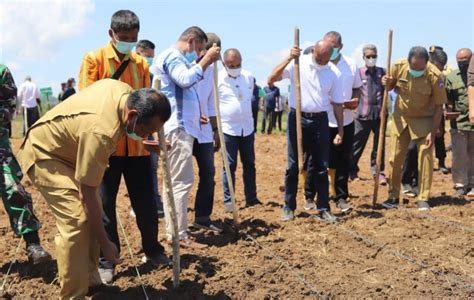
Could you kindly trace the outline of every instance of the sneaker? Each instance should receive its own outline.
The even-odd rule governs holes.
[[[467,189],[463,186],[456,186],[455,188],[455,192],[457,197],[463,197],[467,195],[468,193],[468,189]]]
[[[162,201],[160,200],[157,204],[157,213],[159,217],[163,217],[164,215],[164,209]]]
[[[417,188],[412,187],[410,184],[404,184],[402,188],[402,193],[407,196],[412,198],[417,196]]]
[[[387,209],[399,208],[399,199],[389,199],[382,203],[382,206]]]
[[[129,214],[130,214],[131,217],[136,218],[136,215],[133,209],[131,209]]]
[[[233,202],[224,202],[224,209],[225,213],[232,213],[234,211],[234,207],[232,203]]]
[[[424,201],[420,200],[418,201],[417,202],[418,210],[421,211],[425,211],[430,209],[431,208],[427,201]]]
[[[379,184],[383,186],[387,185],[387,180],[384,174],[380,174],[379,179]]]
[[[308,199],[305,200],[304,210],[308,211],[316,207],[315,206],[315,205],[313,201],[314,200]]]
[[[329,210],[320,210],[318,214],[316,215],[315,216],[316,219],[324,221],[331,223],[333,223],[337,222],[337,217],[332,214]]]
[[[197,222],[197,221],[192,224],[193,227],[198,229],[202,229],[207,231],[215,233],[220,234],[223,232],[223,229],[217,226],[210,220],[206,222]]]
[[[113,279],[113,277],[114,269],[106,268],[98,268],[99,272],[100,278],[103,284],[108,285],[112,283]]]
[[[450,172],[450,170],[444,166],[442,166],[439,168],[440,172],[441,172],[446,175],[447,174],[451,173]]]
[[[161,252],[151,256],[144,255],[142,258],[142,262],[145,263],[150,263],[154,266],[157,267],[161,266],[168,267],[172,265],[172,262],[170,258],[163,253]]]
[[[470,191],[466,193],[466,196],[470,198],[474,198],[474,188],[472,188],[469,190]]]
[[[46,251],[44,250],[40,244],[32,243],[27,246],[27,255],[28,259],[31,264],[36,265],[51,261],[52,259],[51,255]]]
[[[352,206],[348,203],[344,200],[346,199],[341,199],[337,201],[337,206],[341,211],[342,212],[350,212],[352,210]]]
[[[281,218],[282,221],[289,221],[294,219],[294,211],[289,208],[285,207],[283,210],[283,214]]]
[[[246,202],[245,207],[246,208],[248,208],[253,207],[258,205],[262,205],[262,202],[257,199],[254,200],[249,202]]]

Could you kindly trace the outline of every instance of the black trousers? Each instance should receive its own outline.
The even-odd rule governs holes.
[[[109,158],[109,167],[106,171],[102,182],[99,188],[99,193],[102,200],[104,215],[103,221],[108,237],[117,247],[120,252],[120,243],[117,229],[116,206],[116,199],[122,175],[123,174],[132,207],[136,215],[136,222],[141,235],[143,251],[146,255],[150,256],[165,251],[158,241],[158,222],[157,207],[154,198],[153,182],[150,175],[151,171],[151,161],[150,156],[132,157],[121,157],[113,156]],[[113,266],[106,262],[101,254],[100,263],[101,267],[106,268],[112,268]]]
[[[444,164],[446,156],[446,149],[444,137],[444,132],[443,135],[435,138],[435,155],[438,160],[439,164],[441,164],[441,166],[444,166]]]
[[[372,147],[370,164],[371,166],[372,175],[375,175],[376,171],[376,166],[377,150],[379,139],[380,119],[374,120],[358,120],[356,119],[354,123],[355,125],[354,141],[353,146],[353,156],[351,162],[351,166],[350,173],[356,175],[359,171],[358,163],[362,155],[371,132],[373,132],[373,145]],[[384,162],[385,143],[382,148],[381,174],[384,174]]]
[[[348,184],[349,173],[352,155],[354,131],[354,121],[351,124],[344,126],[344,134],[343,141],[341,145],[334,145],[333,141],[338,132],[338,128],[330,128],[330,139],[329,162],[329,169],[336,169],[335,178],[335,187],[336,193],[335,200],[337,201],[341,199],[347,199],[349,195]]]
[[[418,186],[418,151],[417,147],[416,142],[410,141],[406,158],[403,166],[402,173],[402,184],[404,185],[408,184],[414,187]]]
[[[252,112],[253,118],[254,130],[255,134],[257,131],[257,125],[259,109],[258,105],[256,106],[252,105]]]
[[[282,119],[283,111],[277,111],[273,113],[275,114],[273,127],[276,131],[276,127],[278,123],[278,127],[279,131],[282,131]]]
[[[38,106],[31,108],[27,108],[26,111],[27,116],[26,117],[27,125],[27,129],[28,129],[40,118]],[[26,134],[24,130],[24,135]],[[24,114],[24,110],[23,109],[23,111]]]

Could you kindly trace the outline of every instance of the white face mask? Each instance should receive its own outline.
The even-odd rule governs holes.
[[[240,76],[242,68],[238,68],[232,69],[227,68],[227,72],[229,76],[236,78],[239,76]]]
[[[321,65],[317,63],[314,57],[312,57],[313,63],[315,67],[316,70],[319,71],[323,70],[327,65]]]
[[[365,62],[367,67],[375,67],[377,60],[376,58],[368,58],[370,59],[364,58]]]

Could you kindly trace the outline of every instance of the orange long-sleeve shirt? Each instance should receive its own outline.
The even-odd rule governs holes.
[[[99,80],[107,78],[111,78],[122,62],[115,51],[110,41],[106,46],[85,54],[80,70],[79,79],[79,89],[81,90]],[[150,87],[150,78],[148,66],[144,59],[136,53],[132,52],[125,56],[123,60],[130,59],[130,62],[120,77],[119,80],[129,85],[136,90],[142,88]],[[150,154],[144,148],[141,142],[135,141],[124,136],[118,143],[116,151],[113,155],[118,156],[146,156]]]

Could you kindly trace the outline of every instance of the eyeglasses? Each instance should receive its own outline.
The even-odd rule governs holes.
[[[369,55],[367,56],[364,57],[368,59],[374,58],[373,59],[377,58],[377,55]]]

